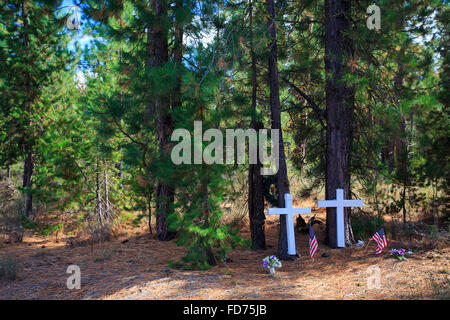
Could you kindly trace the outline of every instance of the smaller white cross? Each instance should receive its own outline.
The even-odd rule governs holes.
[[[288,255],[296,255],[295,241],[293,215],[296,214],[300,214],[311,213],[311,208],[292,208],[292,195],[288,193],[284,194],[285,202],[285,208],[270,208],[267,210],[267,214],[283,214],[287,215],[286,218],[287,240],[288,240]]]
[[[345,247],[344,218],[344,207],[363,207],[363,200],[344,200],[343,193],[343,189],[336,189],[336,200],[318,200],[318,207],[336,207],[336,218],[337,240],[337,247]]]

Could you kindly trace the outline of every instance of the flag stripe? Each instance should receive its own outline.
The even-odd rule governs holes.
[[[318,247],[318,243],[313,230],[311,226],[309,228],[309,253],[311,258],[313,258],[315,255],[317,251]]]
[[[381,227],[372,237],[372,238],[377,244],[376,252],[375,252],[377,255],[382,253],[382,249],[386,247],[387,247],[388,243],[386,235],[384,231],[384,227]]]

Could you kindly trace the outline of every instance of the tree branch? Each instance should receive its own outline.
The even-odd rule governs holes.
[[[279,77],[285,82],[293,89],[305,99],[313,110],[317,113],[320,119],[325,119],[325,110],[320,108],[314,101],[310,96],[305,93],[286,78],[282,76]]]

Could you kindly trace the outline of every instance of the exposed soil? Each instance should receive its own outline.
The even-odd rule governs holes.
[[[269,248],[265,251],[235,250],[229,253],[230,261],[206,271],[189,271],[169,269],[168,262],[180,257],[185,249],[172,242],[161,242],[145,233],[130,235],[107,242],[95,245],[92,252],[90,246],[70,248],[65,245],[65,241],[56,242],[54,237],[25,236],[22,243],[10,244],[0,243],[0,258],[7,254],[14,254],[20,263],[16,280],[0,282],[0,299],[445,299],[449,299],[449,254],[448,237],[439,240],[413,239],[409,242],[389,241],[389,248],[416,248],[408,261],[399,261],[391,257],[387,249],[379,256],[375,256],[375,245],[372,240],[367,246],[331,250],[320,242],[323,237],[323,226],[318,226],[319,249],[315,259],[310,259],[308,252],[308,238],[306,234],[296,234],[296,243],[300,258],[295,261],[284,262],[273,276],[263,272],[261,260],[267,255],[276,254],[278,235],[277,227],[278,217],[270,216],[267,221],[266,231]],[[67,278],[71,275],[66,273],[67,267],[74,264],[81,268],[81,289],[69,290],[66,286]],[[379,266],[381,289],[368,288],[368,278],[378,270],[370,266]],[[248,231],[244,230],[242,236],[249,239]],[[321,257],[326,252],[330,257]]]

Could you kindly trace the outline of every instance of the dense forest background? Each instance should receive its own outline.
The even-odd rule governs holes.
[[[300,0],[231,1],[145,0],[73,1],[80,9],[80,21],[70,9],[71,1],[9,1],[0,3],[0,225],[4,233],[19,233],[19,240],[24,230],[41,234],[88,234],[91,242],[107,240],[121,224],[148,225],[148,231],[162,241],[173,240],[186,247],[184,258],[172,264],[195,268],[207,268],[226,258],[226,252],[239,245],[265,249],[264,212],[267,206],[284,206],[282,194],[289,192],[299,199],[333,199],[336,187],[344,188],[346,197],[364,199],[365,208],[346,212],[346,245],[374,232],[387,221],[393,222],[387,233],[406,232],[412,223],[424,222],[431,232],[448,227],[449,138],[449,5],[443,0],[400,1]],[[226,165],[212,164],[175,165],[169,156],[174,143],[169,139],[174,129],[184,128],[192,132],[195,120],[203,122],[203,128],[282,129],[280,148],[280,169],[275,176],[262,176],[259,172],[263,164]],[[369,29],[367,8],[374,3],[381,8],[380,29]],[[328,244],[335,248],[335,211],[327,211]],[[283,259],[287,259],[286,231],[281,217],[278,254]],[[252,239],[242,239],[239,234],[241,223],[248,218]],[[299,218],[296,225],[300,228],[308,223]]]

